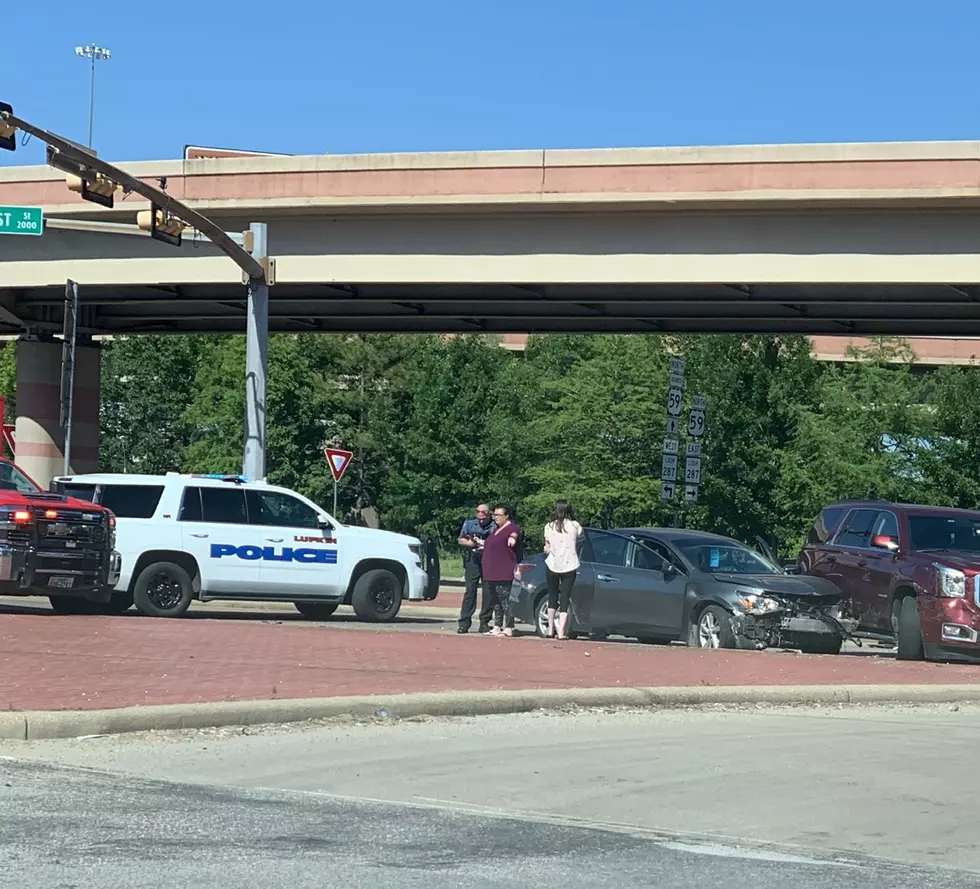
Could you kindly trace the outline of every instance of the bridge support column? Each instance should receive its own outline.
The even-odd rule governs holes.
[[[59,425],[62,348],[61,342],[21,339],[17,345],[17,377],[16,462],[42,487],[47,488],[52,478],[63,473],[65,430]],[[94,472],[99,470],[100,396],[100,351],[99,347],[78,345],[76,352],[71,460],[72,473]]]

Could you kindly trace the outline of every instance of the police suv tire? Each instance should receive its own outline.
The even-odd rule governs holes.
[[[400,583],[395,575],[387,569],[374,569],[366,572],[356,581],[351,598],[351,604],[358,618],[364,621],[377,622],[388,622],[394,620],[398,613],[402,604]]]
[[[193,591],[191,579],[187,572],[180,566],[171,562],[158,562],[149,565],[141,571],[133,587],[134,602],[138,610],[147,615],[161,617],[178,617],[183,615],[189,607],[193,598]],[[169,578],[172,588],[169,595],[161,604],[153,587],[162,577]]]
[[[924,660],[924,654],[920,615],[917,599],[913,596],[906,596],[902,601],[899,616],[899,628],[896,656],[898,660]]]
[[[334,614],[339,604],[329,603],[301,602],[295,602],[293,603],[302,616],[310,620],[320,621],[329,619]]]

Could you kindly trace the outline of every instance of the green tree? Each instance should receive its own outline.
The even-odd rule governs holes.
[[[215,338],[198,336],[143,336],[118,338],[104,345],[101,360],[101,466],[105,471],[120,472],[159,473],[179,469],[191,430],[184,416],[184,409],[194,394],[194,381],[200,364],[214,348]]]
[[[869,497],[916,502],[928,497],[921,457],[930,432],[929,410],[923,404],[923,378],[915,373],[914,355],[904,340],[879,339],[865,349],[851,351],[852,363],[823,368],[814,398],[791,405],[797,423],[793,445],[782,452],[781,468],[782,476],[777,502],[783,516],[782,539],[797,544],[811,521],[823,506],[838,499]]]

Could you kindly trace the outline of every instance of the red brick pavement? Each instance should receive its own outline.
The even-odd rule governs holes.
[[[740,652],[711,652],[620,643],[548,642],[529,636],[510,639],[384,630],[335,629],[325,625],[185,618],[168,620],[139,617],[65,617],[49,615],[0,614],[0,709],[72,709],[233,700],[316,697],[432,691],[636,686],[980,683],[980,667],[901,662],[873,656],[809,656]]]

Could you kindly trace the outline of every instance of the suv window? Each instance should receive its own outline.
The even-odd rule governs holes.
[[[909,529],[912,549],[917,551],[940,550],[944,549],[974,553],[980,552],[980,517],[968,517],[933,515],[913,515],[908,515]]]
[[[599,531],[590,531],[588,535],[591,545],[593,559],[595,563],[619,567],[625,567],[629,542],[627,538]]]
[[[94,503],[95,493],[95,484],[59,484],[55,486],[57,493]]]
[[[808,533],[807,544],[812,545],[820,545],[825,544],[836,528],[844,511],[842,507],[828,507],[821,512]]]
[[[185,491],[181,508],[178,518],[182,521],[201,521],[209,523],[234,524],[248,524],[248,518],[245,497],[245,491],[239,488],[197,487],[188,487]]]
[[[845,547],[866,548],[870,546],[871,529],[879,510],[871,509],[856,509],[851,511],[844,523],[834,542],[836,545]]]
[[[312,529],[318,527],[318,514],[310,506],[296,498],[281,492],[269,491],[253,491],[254,500],[249,513],[252,525],[257,525]]]
[[[162,485],[105,485],[102,490],[101,504],[110,510],[119,518],[136,518],[147,519],[153,517],[164,489]]]
[[[899,539],[899,530],[897,518],[892,512],[880,512],[871,537],[880,536],[887,536],[897,540]]]

